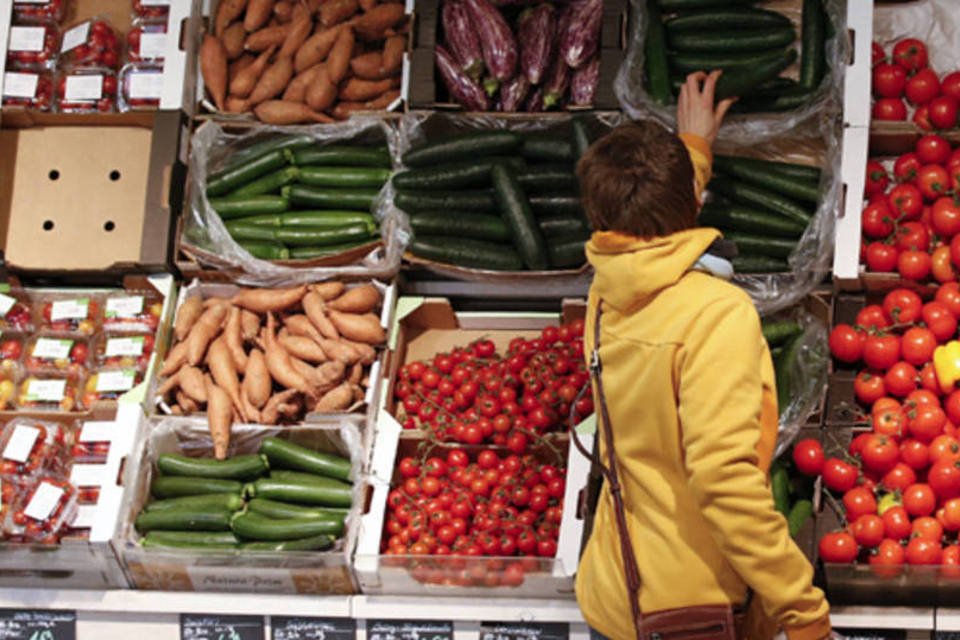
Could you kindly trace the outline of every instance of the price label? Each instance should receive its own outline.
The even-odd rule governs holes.
[[[90,421],[84,423],[78,436],[78,441],[83,442],[108,442],[113,440],[113,436],[117,428],[117,423],[108,421]]]
[[[142,33],[140,37],[140,49],[139,53],[142,58],[152,58],[156,59],[165,57],[167,37],[167,33]]]
[[[88,311],[89,300],[85,298],[80,299],[62,300],[54,301],[51,306],[51,320],[54,321],[66,319],[81,319],[86,318]],[[99,98],[99,87],[102,83],[102,76],[71,76],[66,79],[67,86],[66,93],[70,98],[70,85],[72,80],[76,80],[85,81],[91,79],[95,80],[98,87],[96,98]],[[79,96],[75,96],[69,99],[79,99]]]
[[[42,359],[61,360],[67,358],[73,345],[73,340],[65,339],[38,338],[35,343],[32,354],[33,357]]]
[[[127,296],[129,297],[112,298],[108,299],[106,305],[105,312],[106,318],[135,318],[142,313],[143,309],[144,300],[143,296]]]
[[[565,623],[485,622],[481,622],[479,640],[569,640],[569,625]]]
[[[104,392],[128,391],[133,388],[135,380],[135,372],[130,370],[113,370],[105,371],[101,370],[97,375],[96,391],[99,393]]]
[[[32,402],[59,402],[64,398],[67,381],[62,379],[50,379],[46,380],[36,379],[30,379],[26,391],[26,400]]]
[[[56,508],[64,494],[64,489],[47,482],[43,482],[38,485],[24,511],[26,516],[39,521],[44,521],[51,515]]]
[[[318,618],[271,616],[271,640],[354,640],[356,636],[356,620],[349,618]]]
[[[906,640],[907,634],[906,630],[890,629],[880,629],[856,628],[854,629],[835,629],[835,631],[850,640]]]
[[[95,74],[97,75],[74,75],[66,77],[65,92],[65,98],[69,101],[99,100],[102,96],[103,75]],[[73,317],[85,317],[83,316],[70,316]]]
[[[8,72],[4,74],[3,93],[4,97],[23,98],[35,98],[39,77],[37,74],[25,73]],[[5,298],[15,301],[14,299],[4,295]],[[10,303],[11,308],[14,303]]]
[[[63,610],[36,610],[14,609],[0,609],[0,638],[7,640],[76,640],[76,612]]]
[[[128,90],[129,97],[132,99],[160,99],[163,87],[163,76],[161,72],[139,72],[137,73],[131,73],[128,77],[129,81]]]
[[[11,460],[20,463],[26,462],[40,434],[39,428],[26,425],[17,425],[7,443],[2,455],[4,459]]]
[[[62,40],[61,53],[66,52],[86,42],[88,38],[90,27],[90,22],[88,21],[70,29],[63,34]]]
[[[144,346],[144,339],[141,335],[134,337],[112,338],[107,340],[105,348],[105,357],[126,356],[138,357],[143,354]]]
[[[453,621],[423,620],[368,620],[366,624],[367,640],[453,640]]]
[[[75,487],[95,487],[107,484],[108,470],[106,464],[87,464],[77,463],[72,466],[70,481]]]
[[[45,33],[45,27],[14,26],[10,28],[9,37],[9,49],[13,51],[26,51],[35,52],[42,51],[44,47]]]
[[[170,4],[170,0],[141,0],[140,4],[144,6],[167,6]]]
[[[264,640],[264,619],[260,616],[239,616],[195,614],[180,614],[180,640]]]

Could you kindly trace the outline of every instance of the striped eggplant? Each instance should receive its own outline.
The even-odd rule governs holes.
[[[464,72],[474,80],[478,80],[482,75],[484,67],[480,42],[466,6],[462,0],[445,0],[443,3],[441,17],[445,40],[450,52],[457,61]]]
[[[518,20],[517,36],[520,46],[520,60],[521,70],[531,84],[538,85],[547,69],[554,52],[555,14],[554,7],[547,2],[523,11]]]
[[[558,105],[565,96],[570,85],[572,71],[562,58],[556,57],[553,61],[547,77],[543,87],[543,107],[548,110]]]
[[[574,71],[571,79],[570,90],[570,101],[572,105],[581,106],[585,106],[592,105],[598,85],[600,61],[599,55],[594,55],[589,61]]]
[[[452,98],[457,102],[469,110],[480,111],[487,111],[490,105],[489,100],[483,89],[460,69],[452,55],[441,45],[437,45],[435,49],[437,67]]]
[[[516,40],[510,27],[498,9],[488,0],[464,0],[479,36],[485,65],[488,71],[496,80],[503,82],[512,78],[515,74],[518,60],[518,50]]]
[[[588,60],[598,49],[603,11],[603,0],[574,0],[570,5],[570,21],[561,41],[559,50],[562,57],[571,68],[577,69]]]
[[[524,110],[528,112],[540,112],[544,111],[544,102],[543,87],[537,87],[535,91],[529,97],[526,102]]]
[[[519,73],[513,79],[504,84],[500,88],[500,97],[499,110],[505,112],[515,112],[520,110],[526,97],[530,91],[531,85],[525,74]]]

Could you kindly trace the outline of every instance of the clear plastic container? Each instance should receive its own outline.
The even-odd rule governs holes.
[[[45,20],[37,23],[14,25],[10,27],[7,52],[7,67],[24,69],[35,68],[42,68],[51,69],[55,67],[60,47],[60,30],[56,22]]]
[[[71,412],[82,409],[79,403],[79,390],[83,381],[67,375],[56,375],[34,376],[26,376],[19,386],[19,390],[15,399],[16,408],[23,410]]]
[[[136,369],[127,369],[105,368],[93,373],[85,382],[82,402],[85,407],[92,407],[96,402],[112,401],[117,399],[142,381],[144,376],[143,372]]]
[[[120,73],[120,94],[118,98],[118,108],[121,112],[151,110],[159,109],[161,99],[163,72],[162,64],[139,62],[126,64]]]
[[[159,325],[163,307],[163,300],[159,295],[149,292],[124,291],[107,295],[104,300],[104,312],[103,327],[106,332],[142,332],[155,333]]]
[[[149,363],[155,344],[155,339],[153,333],[131,333],[129,334],[104,334],[97,339],[95,350],[95,361],[98,366],[108,368],[130,368],[145,371]]]
[[[28,374],[62,373],[73,376],[81,376],[86,374],[90,361],[90,345],[88,341],[80,338],[51,335],[38,335],[30,339],[26,346],[23,360],[23,364]]]
[[[30,332],[34,329],[31,307],[31,302],[28,296],[22,292],[12,292],[8,293],[0,293],[0,331],[15,331]]]
[[[75,441],[71,448],[71,454],[74,464],[104,464],[108,457],[111,445],[110,432],[105,430],[117,427],[114,423],[100,422],[85,422],[80,428]],[[78,473],[75,467],[71,474],[71,482],[80,487],[91,485],[99,485],[104,478],[100,477],[91,480],[88,474]]]
[[[170,0],[132,0],[132,10],[135,16],[142,18],[165,19],[168,17],[169,11]]]
[[[111,113],[116,111],[117,81],[115,72],[106,68],[80,67],[62,72],[58,78],[56,110],[62,113]]]
[[[22,479],[26,476],[38,473],[53,474],[62,474],[66,467],[66,454],[72,439],[72,433],[63,426],[54,422],[16,418],[0,429],[0,475]]]
[[[33,21],[47,19],[59,22],[64,18],[66,0],[14,0],[13,5],[13,10],[16,20]]]
[[[36,316],[35,320],[37,329],[42,332],[73,334],[91,336],[99,329],[101,322],[101,299],[97,296],[83,294],[71,295],[56,294],[39,296],[34,305]]]
[[[0,337],[0,381],[7,380],[16,382],[22,373],[21,360],[23,354],[26,338],[23,334],[11,333],[3,333]]]
[[[127,44],[127,56],[129,61],[134,62],[150,61],[159,62],[164,59],[167,41],[167,23],[165,19],[143,19],[137,18],[133,23],[126,36]]]
[[[52,72],[45,70],[22,71],[18,70],[6,71],[4,75],[2,104],[4,108],[18,107],[45,112],[49,112],[52,108],[54,100],[54,78]]]
[[[77,24],[63,31],[61,49],[61,65],[101,67],[114,70],[118,67],[120,60],[120,41],[116,32],[107,20],[103,18],[96,17]]]
[[[22,536],[29,542],[55,542],[60,529],[75,518],[77,507],[77,489],[64,479],[53,475],[42,477],[29,483],[15,498],[6,519],[5,531],[8,535]]]

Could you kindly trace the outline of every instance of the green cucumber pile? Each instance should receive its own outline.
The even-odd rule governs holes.
[[[222,461],[169,454],[159,455],[157,462],[158,473],[151,485],[151,500],[134,521],[145,547],[263,551],[320,551],[330,549],[344,533],[344,521],[352,503],[353,487],[350,481],[351,462],[343,457],[317,451],[274,437],[266,437],[257,454],[235,456]]]
[[[723,231],[724,237],[736,243],[739,254],[733,261],[737,273],[769,273],[790,271],[787,260],[815,214],[820,198],[819,188],[820,170],[812,166],[720,155],[714,157],[714,177],[708,185],[712,198],[703,206],[698,220],[701,225],[715,227]]]
[[[410,168],[393,176],[397,206],[408,214],[414,236],[409,251],[418,257],[465,267],[502,271],[564,269],[581,267],[585,262],[584,244],[589,235],[589,228],[581,206],[573,165],[590,141],[583,123],[574,120],[573,140],[541,134],[523,135],[508,131],[490,131],[435,139],[412,149],[403,156],[403,164]]]
[[[232,238],[255,257],[266,260],[311,259],[335,255],[370,242],[379,237],[378,225],[370,212],[382,187],[391,176],[391,161],[387,146],[321,146],[308,134],[276,139],[254,145],[232,155],[224,168],[207,177],[206,194],[212,207],[222,219]]]
[[[798,322],[791,320],[771,320],[765,319],[762,324],[762,332],[768,344],[774,364],[778,401],[778,407],[781,414],[785,411],[792,398],[792,371],[797,359],[803,332],[802,326]]]
[[[653,100],[665,105],[673,102],[688,73],[720,69],[724,71],[716,86],[716,98],[741,97],[732,110],[745,113],[791,110],[804,105],[819,86],[826,72],[825,47],[829,22],[822,0],[803,0],[800,40],[799,76],[797,80],[781,75],[797,61],[797,33],[789,18],[777,12],[751,6],[751,0],[645,0],[646,15],[645,50],[646,89]]]

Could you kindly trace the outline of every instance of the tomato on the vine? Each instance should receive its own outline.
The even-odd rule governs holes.
[[[883,310],[886,317],[892,319],[894,323],[912,324],[921,318],[923,303],[921,297],[915,292],[908,289],[900,288],[891,291],[884,297],[883,304]]]
[[[935,72],[928,68],[920,70],[907,80],[904,89],[904,93],[908,101],[915,106],[927,105],[932,100],[940,93],[940,82]],[[892,83],[899,79],[895,78],[891,76],[888,80]]]
[[[946,164],[950,157],[952,149],[950,144],[946,139],[939,135],[933,134],[928,134],[921,137],[917,142],[915,146],[915,150],[918,160],[924,164]]]
[[[923,41],[916,38],[906,38],[897,42],[894,46],[892,52],[892,60],[909,72],[915,72],[928,67],[928,54],[926,46]]]
[[[902,99],[898,98],[881,98],[875,101],[871,114],[874,120],[885,121],[901,121],[906,120],[908,113],[906,105]]]

